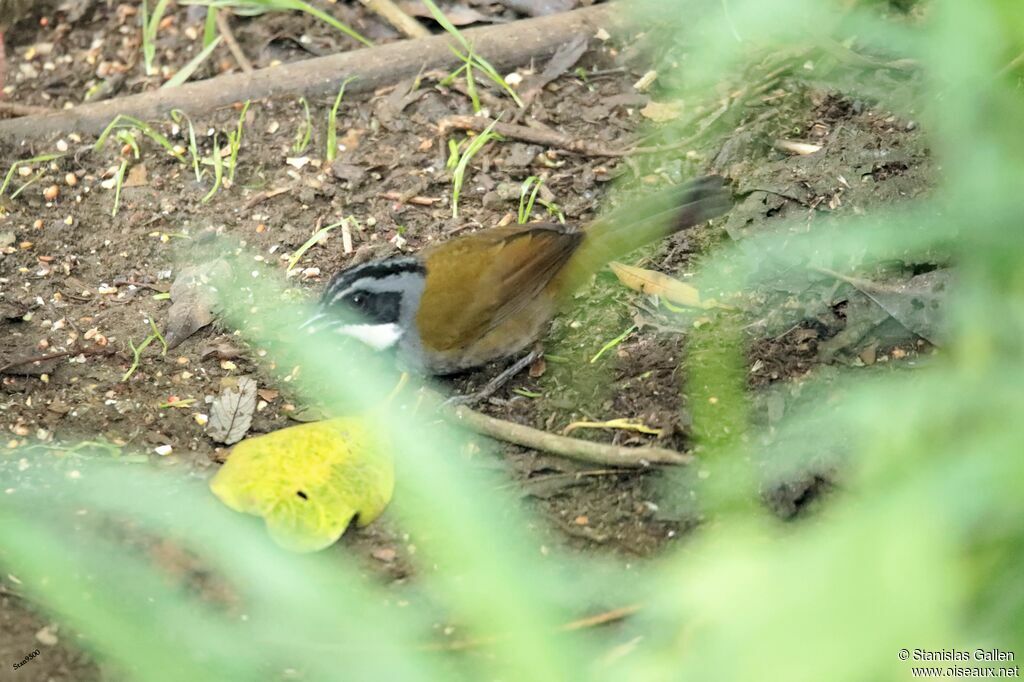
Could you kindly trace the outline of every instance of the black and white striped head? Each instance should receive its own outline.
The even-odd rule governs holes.
[[[369,262],[340,271],[332,277],[320,299],[318,312],[302,326],[312,331],[326,329],[357,339],[379,351],[397,344],[413,327],[424,286],[426,271],[422,263],[414,258],[393,258],[385,260]]]

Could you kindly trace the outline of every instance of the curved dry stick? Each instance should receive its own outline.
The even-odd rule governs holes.
[[[626,468],[641,468],[656,464],[666,464],[681,465],[691,463],[694,456],[663,448],[643,447],[624,447],[560,436],[522,425],[494,418],[462,406],[446,411],[458,422],[473,431],[496,439],[579,461]]]

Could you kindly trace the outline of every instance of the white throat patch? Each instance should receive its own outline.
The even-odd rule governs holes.
[[[360,324],[340,325],[334,328],[336,332],[356,339],[376,350],[383,350],[393,346],[404,336],[402,327],[394,323],[388,324]]]

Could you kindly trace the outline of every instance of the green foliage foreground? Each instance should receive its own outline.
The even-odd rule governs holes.
[[[417,576],[410,586],[382,589],[340,554],[290,557],[268,541],[258,524],[221,509],[201,482],[138,467],[68,457],[51,466],[17,451],[0,456],[6,494],[0,496],[0,567],[19,578],[31,598],[84,634],[84,646],[141,680],[399,680],[742,679],[829,680],[910,679],[910,662],[899,661],[898,650],[1001,648],[1024,656],[1024,590],[1019,571],[1024,562],[1024,457],[1024,240],[1022,236],[1024,152],[1021,54],[1024,50],[1024,6],[1017,0],[937,0],[922,7],[921,22],[877,18],[876,8],[827,11],[821,1],[678,2],[688,18],[691,56],[679,75],[691,87],[718,82],[766,52],[856,37],[861,48],[918,61],[929,85],[909,104],[932,134],[943,175],[931,197],[887,215],[849,221],[834,231],[754,237],[707,259],[702,288],[744,287],[766,258],[794,266],[813,263],[866,264],[939,250],[959,267],[950,343],[928,369],[866,377],[853,374],[829,390],[836,398],[790,414],[772,438],[745,427],[745,407],[736,371],[739,337],[716,326],[691,340],[721,355],[689,379],[696,393],[728,397],[694,413],[707,477],[701,501],[710,520],[678,550],[638,568],[541,553],[528,521],[488,477],[459,463],[460,437],[401,409],[382,426],[397,434],[399,487],[392,511],[416,541]],[[764,516],[754,504],[750,455],[793,468],[823,453],[840,459],[845,485],[814,518],[789,526]],[[306,376],[329,377],[339,402],[372,386],[391,386],[392,379],[350,354],[325,358],[274,330],[290,325],[234,296],[228,315],[283,368],[302,364]],[[209,569],[202,590],[168,580],[138,537],[171,537]],[[559,633],[557,627],[586,611],[641,603],[640,613],[614,628]],[[434,651],[441,623],[454,623],[463,637],[495,637],[477,651],[450,653]],[[245,285],[261,301],[281,300],[269,274]],[[737,426],[724,438],[715,426],[723,421]],[[880,93],[899,105],[909,93]]]

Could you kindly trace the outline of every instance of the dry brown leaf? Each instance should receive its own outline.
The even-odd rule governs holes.
[[[520,90],[520,95],[524,102],[528,103],[537,97],[546,85],[562,75],[575,65],[586,51],[589,42],[587,37],[581,35],[571,39],[558,48],[541,73],[529,75],[525,78]]]
[[[847,275],[823,268],[816,268],[821,272],[837,278],[858,289],[889,315],[910,331],[937,346],[942,346],[945,341],[948,301],[953,291],[955,276],[953,269],[938,269],[917,275],[906,280],[891,282],[877,282]]]
[[[347,151],[351,151],[355,149],[359,146],[361,138],[368,132],[364,129],[358,128],[350,128],[338,139],[338,143]]]
[[[174,348],[199,329],[211,323],[215,319],[211,307],[215,298],[209,288],[209,281],[215,272],[226,272],[229,265],[222,259],[217,259],[206,263],[183,268],[179,273],[170,289],[172,304],[168,314],[168,322],[165,336],[168,348]]]
[[[280,396],[279,391],[272,389],[261,389],[256,392],[260,398],[268,402],[272,402]]]
[[[215,441],[229,445],[239,442],[244,438],[250,426],[256,403],[256,381],[248,377],[239,377],[236,386],[226,386],[211,405],[211,412],[206,433]]]
[[[130,168],[124,181],[123,187],[136,187],[148,185],[148,172],[145,164],[140,163],[135,165]]]

